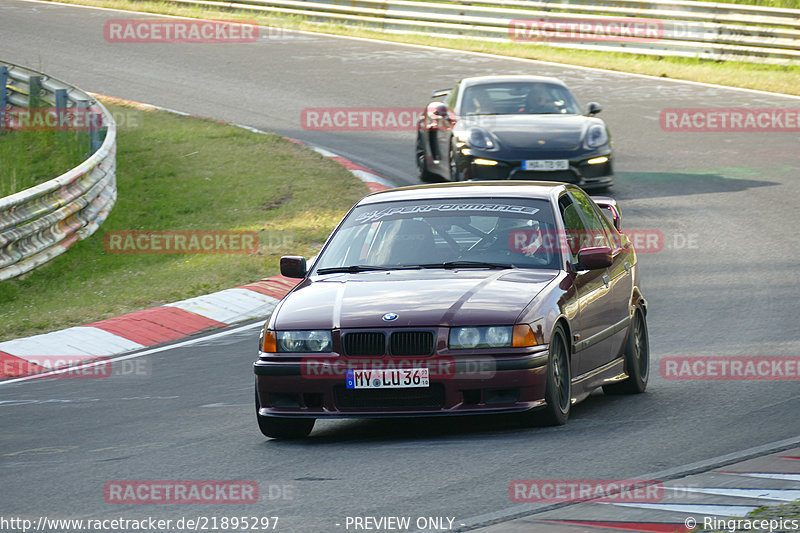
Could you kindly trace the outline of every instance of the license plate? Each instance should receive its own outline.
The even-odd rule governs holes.
[[[523,160],[521,166],[522,170],[541,171],[546,171],[565,170],[569,168],[569,160],[565,160]]]
[[[412,368],[410,369],[398,369],[348,370],[346,374],[346,388],[351,389],[405,388],[424,387],[429,387],[429,368]]]

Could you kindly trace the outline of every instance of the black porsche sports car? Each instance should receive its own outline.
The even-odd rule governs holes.
[[[431,101],[419,119],[416,148],[417,166],[420,180],[428,182],[446,179],[451,181],[513,179],[556,181],[576,184],[587,189],[609,187],[613,182],[613,156],[609,132],[604,122],[595,116],[603,108],[595,102],[589,103],[584,115],[578,102],[563,82],[557,78],[521,75],[466,77],[451,89],[434,92]]]

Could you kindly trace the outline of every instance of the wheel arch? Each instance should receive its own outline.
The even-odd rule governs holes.
[[[550,339],[552,339],[554,330],[558,325],[562,326],[566,338],[565,341],[567,343],[571,369],[573,366],[573,358],[575,354],[573,338],[569,322],[566,316],[562,314],[554,321],[550,333]]]
[[[632,295],[630,305],[632,313],[638,305],[641,305],[645,316],[647,316],[648,308],[647,302],[638,286],[634,286],[632,291]]]

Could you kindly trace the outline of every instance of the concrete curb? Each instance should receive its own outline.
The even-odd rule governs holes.
[[[800,436],[762,446],[661,472],[639,476],[638,481],[645,480],[653,486],[653,498],[635,498],[632,493],[619,492],[609,498],[567,499],[557,504],[526,504],[530,509],[515,516],[485,515],[466,520],[461,531],[478,531],[482,533],[521,533],[531,531],[546,531],[556,533],[607,531],[646,533],[692,533],[697,525],[709,525],[715,531],[728,528],[730,521],[744,518],[746,514],[760,507],[768,507],[794,502],[800,495]],[[735,531],[747,531],[745,525]]]
[[[180,339],[198,333],[268,316],[280,301],[299,281],[279,276],[273,276],[250,284],[139,311],[85,325],[28,337],[0,342],[0,379],[21,377],[102,358],[106,358]],[[290,138],[285,138],[293,143],[305,145],[342,165],[365,184],[372,193],[396,186],[387,179],[330,151]],[[167,108],[100,95],[92,96],[149,109],[155,109],[184,116],[208,119]],[[240,124],[230,124],[255,133],[266,134],[270,133]]]

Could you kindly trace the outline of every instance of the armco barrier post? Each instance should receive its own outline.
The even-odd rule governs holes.
[[[90,153],[93,154],[99,149],[102,144],[102,141],[100,133],[102,122],[102,116],[98,113],[91,113],[89,116],[90,123],[89,124],[89,133]]]
[[[55,104],[57,115],[58,125],[58,129],[62,130],[66,129],[64,122],[64,117],[67,112],[67,93],[66,89],[57,89],[55,92]]]
[[[8,104],[7,99],[7,91],[8,71],[8,67],[2,66],[4,67],[0,67],[0,131],[4,130],[5,120],[5,111]]]
[[[80,138],[79,143],[88,142],[89,154],[90,155],[94,153],[91,132],[87,135],[83,132],[78,132],[77,135]],[[88,109],[90,106],[89,102],[85,100],[79,100],[75,102],[75,106],[78,110],[78,112],[84,114],[88,113]]]
[[[29,108],[37,108],[41,106],[42,82],[41,77],[35,76],[31,76],[29,82]]]

